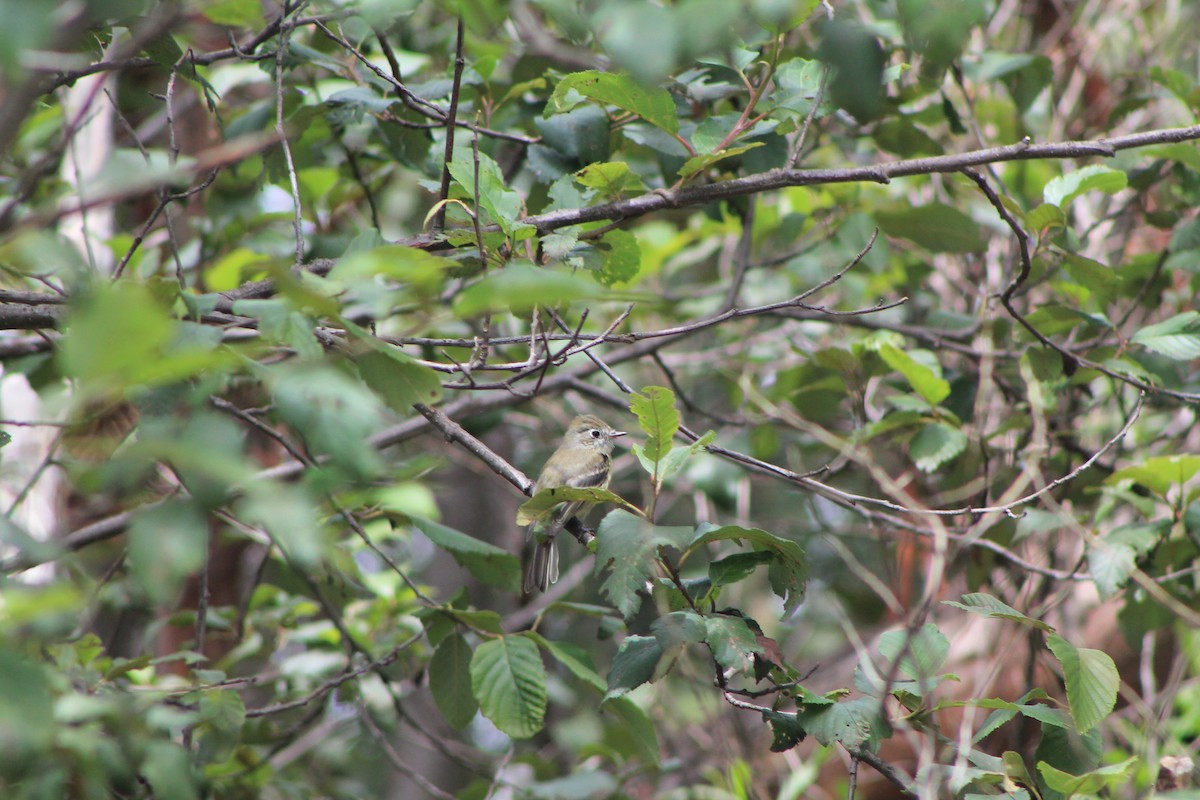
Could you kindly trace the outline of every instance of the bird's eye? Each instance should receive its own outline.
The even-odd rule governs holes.
[[[590,431],[592,437],[597,439],[601,437],[601,433],[598,429],[594,429]]]

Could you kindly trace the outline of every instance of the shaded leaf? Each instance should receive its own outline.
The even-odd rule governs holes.
[[[942,422],[936,422],[924,426],[910,441],[909,454],[918,469],[926,473],[933,472],[945,463],[961,454],[966,448],[968,441],[966,434],[960,429]]]
[[[1043,196],[1046,203],[1065,208],[1075,197],[1088,191],[1095,190],[1113,194],[1125,188],[1128,182],[1128,178],[1125,173],[1102,165],[1090,165],[1052,179],[1044,187]]]
[[[601,586],[601,591],[627,619],[636,611],[641,603],[638,593],[654,572],[654,559],[659,545],[678,548],[692,537],[691,527],[669,527],[657,526],[622,509],[617,509],[605,516],[597,529],[595,570],[598,574],[603,570],[609,571]]]
[[[1029,617],[991,595],[984,593],[971,593],[962,596],[959,602],[953,601],[942,601],[943,604],[987,617],[1013,621],[1036,628],[1046,632],[1053,632],[1054,628],[1040,620]]]
[[[657,638],[653,636],[628,635],[622,642],[609,671],[607,681],[608,690],[605,696],[605,701],[622,696],[631,690],[650,681],[653,677],[662,653],[662,648]]]
[[[516,592],[520,590],[521,574],[520,559],[507,551],[491,544],[428,519],[413,517],[413,524],[435,544],[448,551],[459,565],[465,568],[478,579],[496,587]]]
[[[470,668],[473,654],[465,638],[457,633],[447,637],[438,645],[429,664],[428,672],[431,690],[436,704],[449,725],[457,730],[464,728],[474,717],[480,707],[473,693]]]
[[[889,235],[909,240],[932,252],[967,253],[981,252],[986,246],[979,227],[971,218],[956,208],[940,203],[876,211],[875,217],[880,227]]]

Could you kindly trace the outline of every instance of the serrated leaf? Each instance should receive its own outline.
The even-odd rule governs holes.
[[[1090,165],[1050,180],[1043,189],[1044,202],[1063,208],[1079,195],[1088,191],[1097,190],[1109,194],[1113,194],[1125,188],[1129,180],[1125,173],[1102,165]]]
[[[909,240],[932,252],[961,253],[981,252],[985,246],[978,224],[957,208],[939,203],[934,203],[921,206],[912,206],[874,212],[875,218],[881,228],[889,235]]]
[[[654,572],[654,558],[660,545],[682,549],[682,545],[692,537],[691,527],[671,527],[657,526],[638,516],[618,508],[605,516],[597,530],[595,572],[609,571],[601,585],[601,591],[618,609],[624,617],[630,618],[642,603],[638,593]]]
[[[863,749],[873,752],[877,749],[881,738],[889,735],[890,727],[880,715],[882,703],[875,697],[861,697],[854,700],[839,702],[824,706],[807,706],[797,713],[797,723],[826,747],[841,742],[848,750]]]
[[[1132,336],[1131,341],[1169,358],[1184,361],[1200,358],[1200,312],[1188,311],[1156,324],[1142,328]]]
[[[887,632],[880,636],[878,647],[880,654],[890,662],[895,663],[903,650],[904,654],[899,663],[899,669],[905,675],[917,681],[928,681],[936,678],[949,650],[949,642],[937,627],[931,623],[927,623],[911,634],[905,630]]]
[[[618,284],[626,284],[633,280],[640,273],[642,258],[641,247],[636,236],[631,232],[623,230],[613,230],[604,235],[601,239],[592,244],[593,251],[600,260],[599,264],[591,270],[596,281],[606,287],[612,287]]]
[[[776,536],[760,529],[749,529],[738,526],[717,526],[704,522],[696,530],[685,552],[685,558],[702,546],[712,542],[725,540],[750,543],[757,550],[768,552],[772,557],[769,563],[768,579],[774,593],[784,601],[784,614],[791,614],[803,600],[808,574],[808,563],[803,548],[796,542]]]
[[[503,549],[428,519],[414,517],[413,522],[433,543],[449,552],[458,564],[466,569],[478,579],[493,586],[515,592],[520,591],[521,571],[520,559]]]
[[[516,523],[517,527],[524,527],[543,520],[550,516],[552,511],[564,502],[583,501],[594,503],[609,503],[617,505],[639,516],[643,516],[642,511],[608,489],[565,487],[544,488],[519,507],[517,512]],[[584,514],[582,509],[577,516]]]
[[[745,673],[750,672],[753,654],[762,652],[762,647],[758,642],[754,633],[741,617],[721,615],[717,614],[704,617],[705,634],[704,639],[711,649],[714,658],[722,667]]]
[[[430,661],[428,671],[431,692],[438,707],[448,724],[456,730],[460,730],[470,723],[480,708],[472,691],[471,666],[473,653],[465,638],[457,633],[447,637],[439,644]]]
[[[637,174],[631,171],[627,163],[623,161],[603,162],[590,164],[574,173],[575,180],[581,185],[598,190],[603,197],[610,199],[615,199],[630,191],[645,191],[645,185]]]
[[[991,595],[984,593],[971,593],[962,596],[959,602],[953,601],[942,601],[943,604],[983,616],[992,618],[1009,620],[1034,627],[1046,632],[1053,632],[1054,628],[1042,621],[1029,617]]]
[[[1078,732],[1084,735],[1105,718],[1115,707],[1120,679],[1116,666],[1111,657],[1099,650],[1084,648],[1076,648],[1060,636],[1053,634],[1047,637],[1047,645],[1062,665],[1069,706]]]
[[[527,637],[510,635],[487,641],[477,647],[470,663],[471,686],[482,713],[503,732],[516,739],[529,738],[542,729],[547,702],[547,676],[536,644]]]
[[[772,711],[762,711],[763,719],[770,725],[772,732],[772,742],[770,746],[771,752],[785,752],[804,740],[808,734],[800,724],[795,713],[787,713]]]
[[[619,697],[651,680],[654,675],[663,650],[657,638],[652,636],[629,635],[625,638],[613,660],[607,679],[607,690],[605,701]]]
[[[651,680],[656,681],[668,674],[686,646],[704,641],[706,631],[704,618],[692,611],[676,611],[659,618],[650,626],[662,652]]]
[[[613,105],[630,112],[669,133],[677,133],[679,126],[675,105],[668,91],[658,88],[647,88],[625,75],[590,70],[566,75],[557,85],[546,108],[546,117],[552,112],[563,112],[575,107],[580,101],[576,96],[592,99],[607,105]]]
[[[966,434],[960,429],[941,422],[936,422],[924,426],[910,441],[909,454],[918,469],[927,473],[933,472],[945,463],[960,455],[966,448],[968,441]]]
[[[673,439],[679,428],[680,420],[675,404],[675,395],[669,388],[658,386],[647,386],[642,392],[633,394],[630,399],[630,409],[638,419],[640,425],[647,436],[644,443],[640,448],[641,452],[651,464],[657,465],[673,447]]]
[[[878,347],[877,352],[887,365],[901,374],[918,394],[931,405],[936,406],[948,397],[950,393],[949,383],[939,376],[927,366],[916,361],[913,357],[890,344],[885,343]]]

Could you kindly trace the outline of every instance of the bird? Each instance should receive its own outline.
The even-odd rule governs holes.
[[[605,489],[610,484],[611,456],[616,438],[624,436],[626,432],[616,430],[595,416],[581,414],[572,420],[558,447],[545,463],[532,490],[533,495],[544,489],[563,487]],[[528,595],[535,590],[543,592],[559,578],[559,560],[556,536],[572,518],[584,516],[594,503],[580,500],[563,502],[553,510],[549,523],[538,521],[529,526],[528,537],[534,541],[532,554],[525,565],[524,590]]]

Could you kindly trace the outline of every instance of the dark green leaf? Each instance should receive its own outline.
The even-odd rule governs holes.
[[[678,548],[692,536],[691,527],[668,527],[656,526],[644,519],[618,508],[605,516],[597,529],[595,571],[609,570],[601,586],[601,590],[626,618],[632,617],[642,602],[638,594],[655,570],[653,560],[660,545]]]
[[[807,734],[805,729],[799,724],[796,713],[786,713],[771,711],[763,711],[764,721],[768,722],[772,730],[772,742],[770,746],[771,752],[785,752],[803,741]]]
[[[657,638],[652,636],[629,635],[624,639],[614,659],[608,675],[605,701],[619,697],[643,684],[652,680],[662,654],[662,648]]]
[[[907,239],[932,252],[963,253],[981,252],[986,246],[979,227],[971,218],[956,208],[940,203],[877,211],[874,216],[882,229],[891,236]]]
[[[519,591],[521,571],[520,559],[508,552],[491,544],[428,519],[413,518],[413,522],[434,544],[448,551],[459,565],[465,568],[478,579],[492,586],[515,592]]]
[[[705,635],[704,639],[711,649],[715,660],[724,668],[748,673],[752,665],[753,654],[762,652],[762,647],[757,641],[755,634],[741,617],[718,615],[704,616]]]
[[[445,638],[437,647],[430,662],[428,671],[431,691],[438,707],[449,725],[457,730],[465,727],[474,717],[479,707],[472,690],[472,683],[470,669],[473,654],[466,640],[458,633]]]

